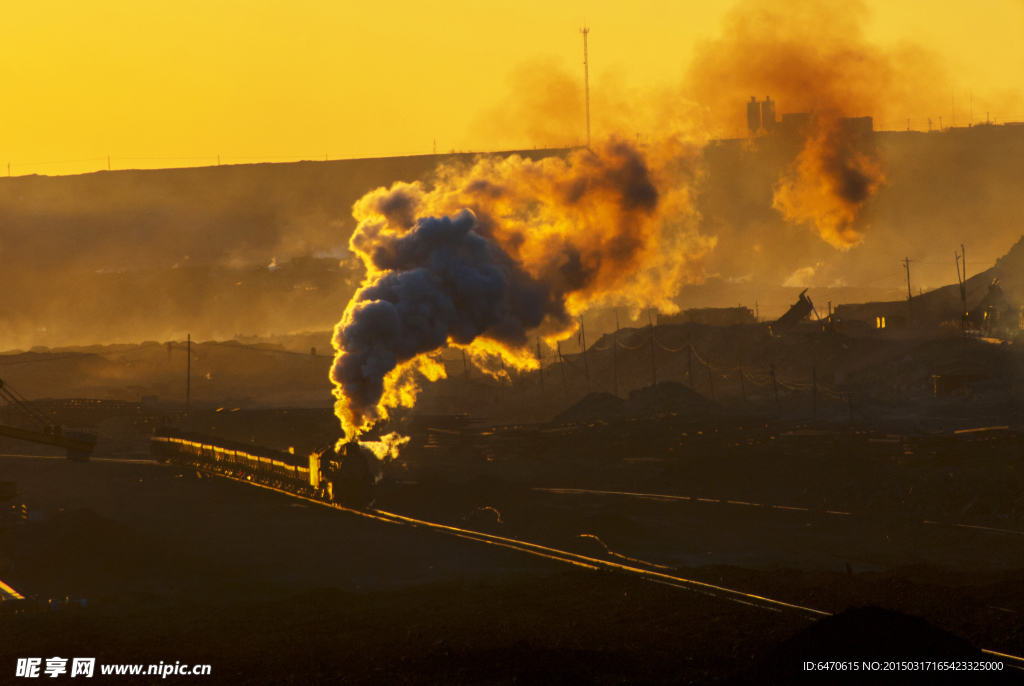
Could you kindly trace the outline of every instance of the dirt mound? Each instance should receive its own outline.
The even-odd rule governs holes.
[[[747,684],[820,683],[823,675],[805,667],[805,663],[842,662],[857,664],[858,669],[828,674],[829,682],[885,684],[917,683],[924,674],[911,674],[905,671],[885,671],[885,663],[921,661],[956,662],[991,661],[989,657],[966,641],[933,625],[925,619],[873,606],[848,609],[836,615],[823,618],[780,644],[770,657],[737,683]],[[1002,683],[999,677],[1007,678],[1005,671],[986,674],[992,680],[985,683]],[[880,665],[877,670],[864,667],[865,663]]]
[[[584,423],[598,421],[610,421],[623,418],[668,413],[692,416],[708,414],[721,408],[720,406],[682,383],[667,381],[630,392],[628,402],[608,392],[592,392],[553,419],[554,424],[571,423]]]
[[[623,405],[622,410],[626,416],[640,416],[664,413],[673,413],[679,415],[696,415],[707,414],[719,409],[719,405],[682,383],[667,381],[630,392],[630,400]]]
[[[609,392],[591,392],[569,408],[555,417],[552,421],[557,424],[590,422],[602,420],[607,421],[622,417],[622,407],[627,402]]]

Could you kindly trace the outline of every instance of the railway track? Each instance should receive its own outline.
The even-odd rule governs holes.
[[[827,612],[674,575],[583,555],[523,541],[412,518],[394,513],[373,509],[359,510],[305,496],[271,486],[190,465],[189,468],[214,476],[255,486],[328,508],[366,518],[391,524],[423,529],[464,539],[505,548],[587,569],[633,574],[649,581],[715,597],[776,612],[795,612],[811,620],[832,614]]]
[[[709,596],[777,613],[790,612],[811,621],[832,615],[832,613],[744,592],[737,590],[625,564],[604,560],[527,542],[416,519],[380,510],[358,510],[300,495],[285,490],[197,467],[199,471],[226,479],[252,485],[328,508],[369,519],[397,525],[424,529],[438,533],[500,547],[590,570],[623,573],[637,576],[647,581]],[[1007,667],[1024,672],[1024,658],[982,648],[981,653],[1008,660]]]
[[[624,497],[667,502],[698,502],[790,511],[816,512],[832,515],[863,517],[855,513],[788,506],[775,505],[723,499],[702,498],[698,497],[667,494],[660,494],[565,488],[533,487],[533,491],[565,495],[591,495]],[[908,519],[916,524],[963,528],[1010,535],[1024,536],[1024,531],[976,525]]]
[[[667,570],[664,566],[618,555],[609,550],[610,554],[635,564],[606,560],[519,540],[408,517],[395,513],[374,509],[360,510],[310,497],[248,479],[234,476],[193,464],[179,466],[213,476],[254,486],[323,507],[367,519],[399,526],[422,529],[436,533],[512,550],[579,568],[625,574],[638,577],[649,582],[697,593],[775,613],[789,613],[811,621],[830,616],[830,612],[745,592],[740,590],[690,579],[674,574],[642,568],[637,564]],[[683,496],[573,489],[556,489],[538,488],[534,490],[552,492],[626,496],[662,500],[689,499]],[[1007,660],[1010,667],[1024,672],[1024,658],[983,648],[982,653]],[[136,460],[109,460],[113,462],[136,462]],[[736,501],[736,505],[757,505]],[[733,501],[711,501],[729,503]]]

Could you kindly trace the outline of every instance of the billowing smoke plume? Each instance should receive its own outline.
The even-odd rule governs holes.
[[[883,165],[877,152],[846,118],[872,116],[876,126],[920,110],[923,101],[933,107],[944,100],[922,91],[930,87],[941,93],[942,80],[934,58],[915,47],[883,48],[867,42],[862,29],[868,15],[865,6],[855,0],[798,0],[781,6],[744,0],[727,16],[721,38],[701,45],[690,67],[688,93],[709,108],[726,136],[746,132],[743,105],[753,95],[775,99],[782,113],[810,113],[804,146],[792,168],[778,181],[772,204],[789,222],[811,225],[827,243],[845,250],[863,241],[864,227],[857,222],[858,211],[885,181]]]
[[[699,147],[673,139],[656,142],[650,153],[615,137],[593,150],[579,149],[560,159],[481,158],[469,168],[443,168],[434,187],[401,183],[367,194],[353,209],[359,223],[349,248],[364,261],[368,275],[335,330],[336,358],[331,377],[336,386],[336,411],[348,436],[356,435],[399,405],[412,406],[417,392],[416,371],[433,380],[444,375],[443,367],[430,356],[448,344],[464,348],[484,370],[496,368],[499,359],[521,371],[538,366],[529,346],[533,333],[553,341],[568,334],[575,326],[571,317],[592,305],[612,302],[637,308],[653,305],[673,311],[672,295],[695,274],[702,256],[714,243],[697,235],[691,195],[699,170]]]
[[[863,233],[855,224],[858,211],[885,180],[881,161],[864,136],[859,136],[851,125],[826,111],[818,111],[812,120],[805,144],[793,166],[775,187],[773,205],[788,221],[812,225],[824,240],[834,247],[845,251],[863,241]]]
[[[375,483],[380,482],[384,477],[384,465],[386,461],[394,460],[399,457],[401,447],[410,442],[411,437],[403,436],[396,432],[391,432],[381,436],[379,440],[358,441],[359,446],[371,452],[376,458],[376,463],[370,466],[373,473]],[[345,438],[338,441],[338,449],[344,444]]]

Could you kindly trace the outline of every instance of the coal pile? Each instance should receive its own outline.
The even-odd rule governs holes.
[[[687,417],[699,417],[709,415],[721,409],[718,404],[681,383],[668,381],[631,391],[627,402],[608,392],[592,392],[553,419],[554,424],[577,423],[586,423],[598,421],[613,421],[626,418],[670,414]]]
[[[667,413],[684,416],[697,416],[710,414],[721,408],[719,405],[682,383],[667,381],[630,392],[629,400],[623,407],[623,411],[626,416],[643,416]]]
[[[594,421],[611,421],[622,417],[622,408],[627,402],[609,392],[591,392],[562,413],[558,414],[552,421],[556,424],[593,422]]]

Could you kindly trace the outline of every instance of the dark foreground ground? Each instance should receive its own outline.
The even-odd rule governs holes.
[[[827,483],[804,452],[761,455],[757,474],[747,453],[721,454],[714,468],[693,460],[653,461],[634,455],[612,461],[571,462],[575,457],[530,468],[470,455],[451,462],[423,457],[380,494],[379,508],[609,559],[611,552],[664,565],[681,576],[831,613],[867,606],[886,608],[814,622],[800,611],[774,611],[646,581],[631,575],[578,569],[523,553],[329,510],[265,490],[148,463],[0,457],[1,478],[18,482],[29,516],[9,536],[13,568],[0,577],[39,598],[88,598],[88,607],[0,616],[0,683],[25,683],[13,676],[17,657],[96,657],[99,664],[209,663],[208,677],[167,676],[168,683],[563,684],[789,683],[800,676],[803,661],[912,659],[993,660],[978,649],[1024,655],[1024,570],[1016,509],[1005,506],[999,486],[1015,491],[1016,448],[991,452],[984,468],[947,455],[924,461],[869,458],[855,475],[845,468],[829,496],[852,512],[845,516],[817,506],[803,483]],[[703,500],[676,501],[534,491],[536,485],[599,489],[623,483],[632,491],[699,495]],[[957,488],[940,489],[939,472],[982,493],[965,511]],[[155,683],[163,678],[96,675],[98,683]],[[992,683],[993,674],[970,673],[963,683]],[[879,673],[861,674],[855,683],[879,683]],[[924,501],[911,498],[923,485],[930,489]]]
[[[930,629],[949,643],[954,636],[965,644],[937,651],[936,640],[902,653],[864,644],[844,633],[827,648],[804,641],[786,651],[795,634],[817,627],[793,614],[770,612],[617,575],[580,572],[432,583],[388,591],[350,592],[323,588],[276,599],[217,602],[179,598],[128,597],[84,609],[4,618],[0,626],[7,683],[14,671],[13,658],[20,656],[91,656],[101,664],[180,662],[212,665],[211,677],[168,677],[180,683],[508,684],[512,683],[587,684],[788,683],[805,660],[967,659],[992,660],[966,645],[1020,644],[1022,622],[988,605],[992,598],[1020,602],[1020,578],[1002,580],[986,588],[950,593],[950,580],[913,580],[904,575],[847,580],[795,573],[751,576],[734,570],[707,568],[699,575],[734,583],[756,581],[784,597],[805,596],[830,609],[871,602],[925,616],[951,633]],[[870,625],[869,633],[883,631],[891,620]],[[116,681],[149,683],[154,679],[119,677]],[[991,683],[990,675],[974,675],[974,683]]]

